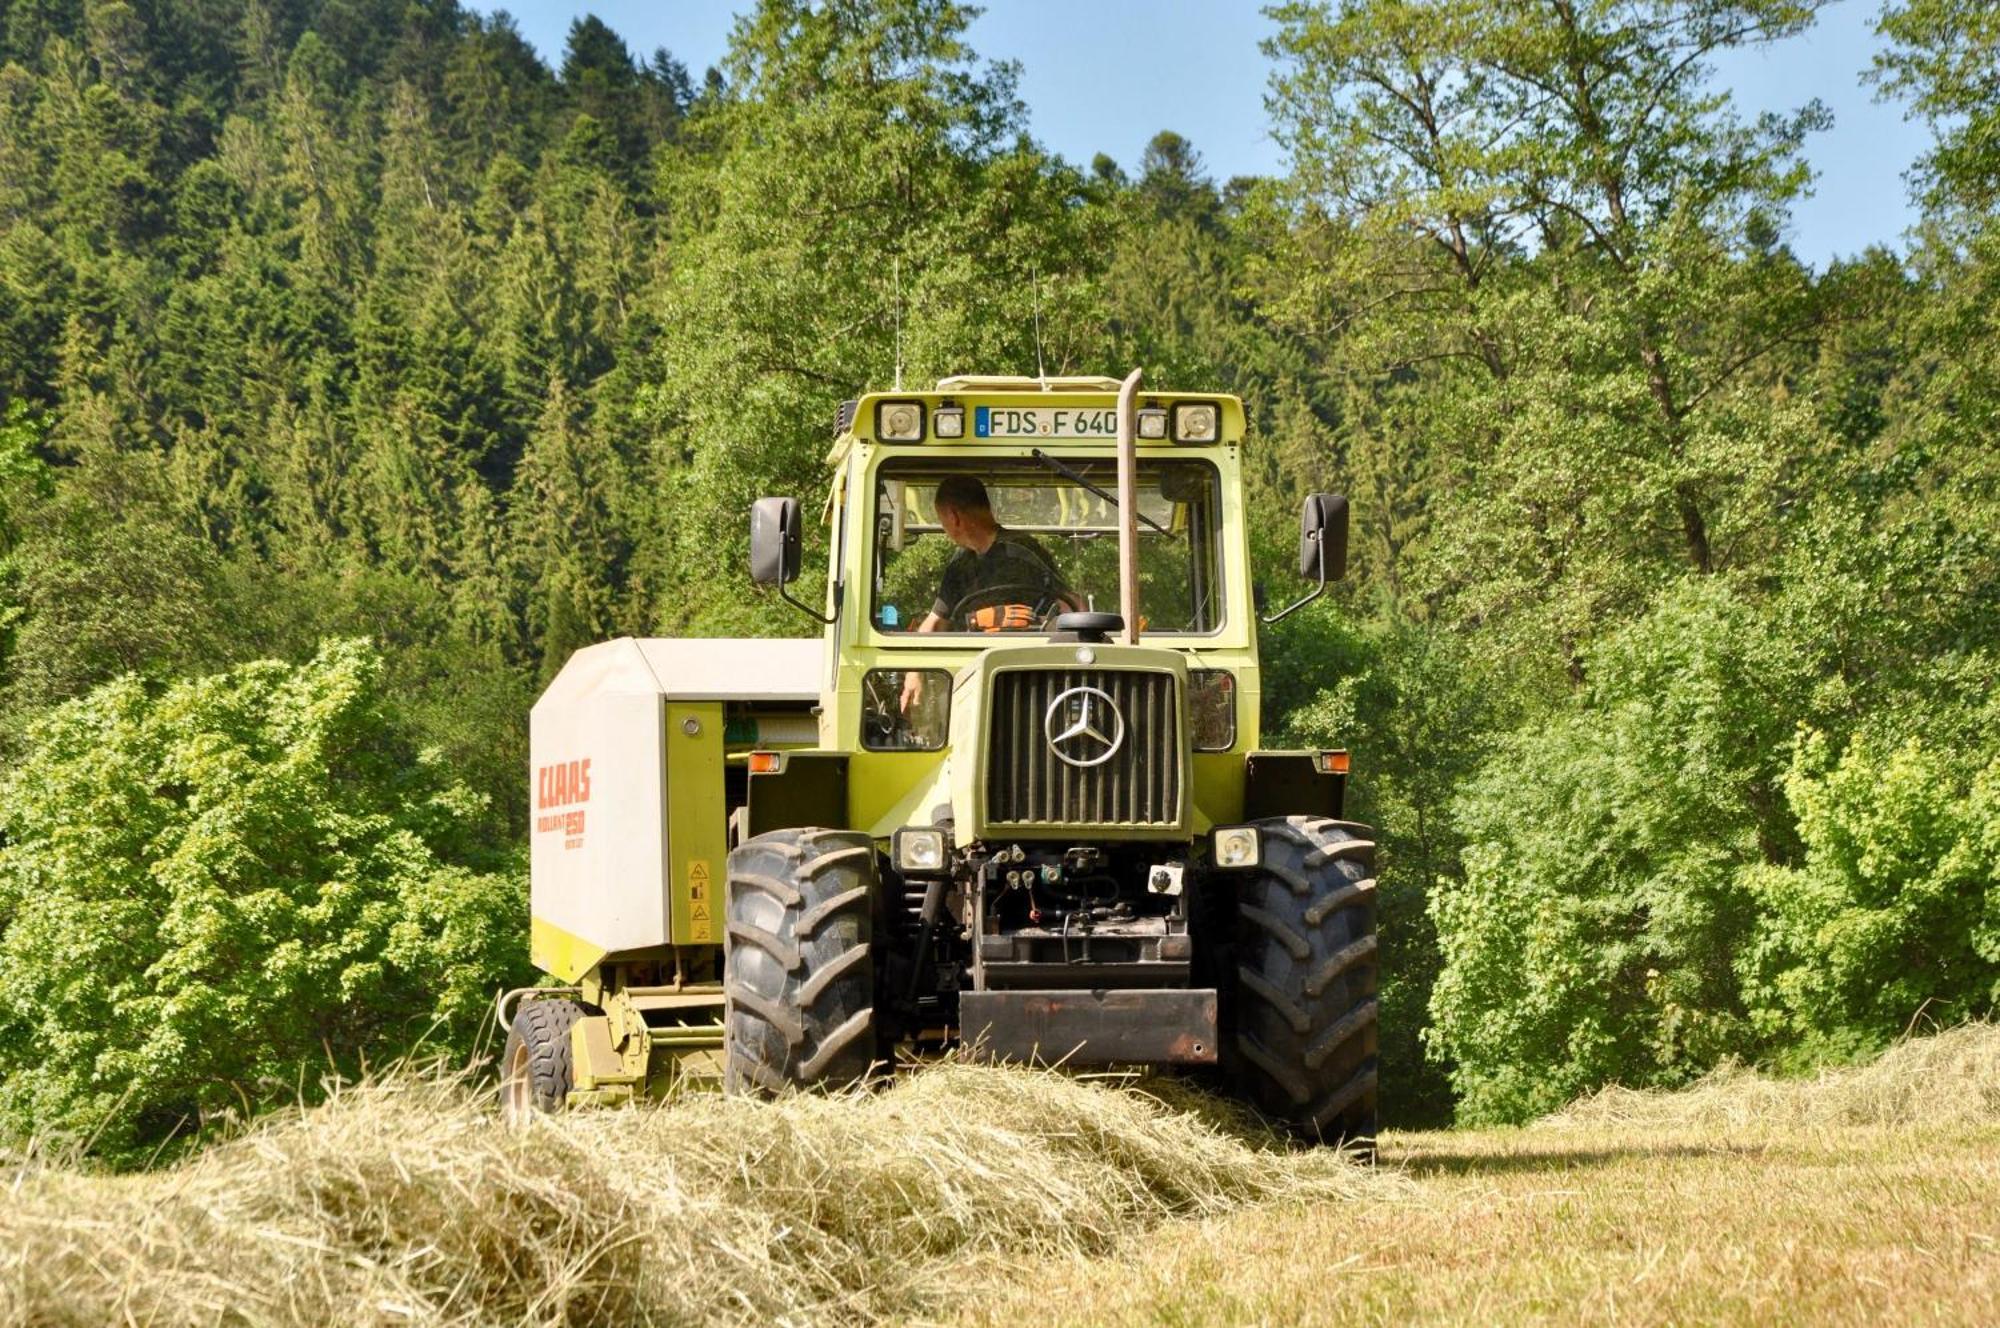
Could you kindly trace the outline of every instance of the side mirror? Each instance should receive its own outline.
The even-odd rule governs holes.
[[[1346,569],[1349,522],[1349,503],[1344,495],[1317,493],[1307,496],[1302,509],[1298,569],[1301,577],[1315,583],[1310,592],[1279,611],[1261,619],[1266,623],[1275,623],[1323,595],[1329,582],[1343,577]]]
[[[783,587],[797,578],[801,564],[801,522],[799,504],[794,497],[763,497],[754,502],[751,514],[750,549],[750,573],[753,584]]]
[[[1317,493],[1307,496],[1302,510],[1299,552],[1299,574],[1304,580],[1342,580],[1346,569],[1349,522],[1349,503],[1344,495]]]
[[[753,584],[776,587],[779,598],[823,624],[831,624],[837,617],[841,586],[834,586],[835,616],[825,615],[790,596],[784,588],[799,576],[802,558],[801,515],[797,499],[790,497],[765,497],[756,500],[752,505],[750,539],[750,573]]]

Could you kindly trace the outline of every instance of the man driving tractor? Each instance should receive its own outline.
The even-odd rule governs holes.
[[[933,606],[915,630],[922,632],[941,631],[962,620],[963,629],[992,631],[1036,626],[1028,617],[1056,604],[1072,609],[1082,607],[1050,555],[1034,538],[1005,529],[996,520],[985,484],[973,475],[948,475],[935,487],[934,506],[940,529],[959,550],[945,567]]]
[[[1033,537],[1008,530],[997,522],[985,484],[975,476],[960,474],[946,476],[935,488],[934,507],[940,529],[958,549],[944,569],[933,606],[913,630],[931,633],[957,626],[964,630],[998,631],[1031,629],[1049,612],[1060,609],[1080,610],[1085,605],[1067,585],[1052,556]],[[905,679],[901,706],[906,712],[921,695],[921,674],[912,670]]]

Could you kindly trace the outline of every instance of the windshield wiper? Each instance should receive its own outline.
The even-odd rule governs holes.
[[[1107,503],[1114,509],[1120,507],[1117,498],[1064,463],[1039,449],[1031,449],[1030,456],[1049,469],[1070,480]],[[1172,537],[1170,531],[1141,512],[1135,511],[1136,518],[1159,533]]]

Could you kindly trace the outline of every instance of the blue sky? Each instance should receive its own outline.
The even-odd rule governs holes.
[[[1284,163],[1266,130],[1263,101],[1269,66],[1258,45],[1273,29],[1256,0],[992,0],[969,36],[981,55],[1022,64],[1021,89],[1037,139],[1079,165],[1101,150],[1131,168],[1154,132],[1171,128],[1194,142],[1215,178],[1280,172]],[[1834,127],[1808,144],[1808,157],[1818,174],[1814,196],[1797,206],[1789,236],[1797,253],[1815,264],[1856,253],[1871,243],[1896,243],[1914,219],[1904,174],[1929,141],[1923,126],[1906,121],[1899,105],[1879,103],[1861,77],[1874,51],[1878,0],[1839,0],[1807,35],[1762,50],[1730,53],[1718,66],[1717,79],[1747,113],[1791,110],[1816,97],[1833,112]],[[717,0],[601,0],[588,4],[516,2],[512,4],[475,3],[477,9],[507,8],[546,60],[558,63],[571,19],[585,12],[597,13],[641,56],[662,45],[698,75],[722,56],[737,5]]]

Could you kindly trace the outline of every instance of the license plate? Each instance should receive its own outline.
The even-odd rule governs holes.
[[[1029,408],[1001,408],[980,406],[974,409],[974,436],[981,438],[1008,439],[1046,438],[1053,439],[1116,439],[1116,408],[1035,407]]]

